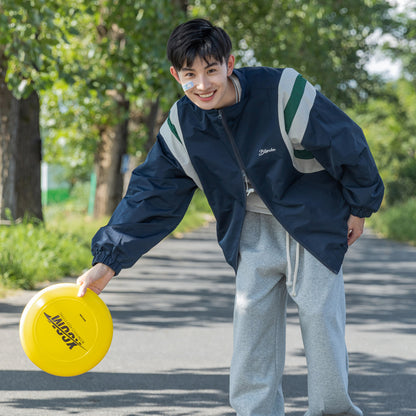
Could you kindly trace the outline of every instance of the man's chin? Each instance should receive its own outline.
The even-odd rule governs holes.
[[[198,101],[194,101],[195,106],[196,105],[200,108],[204,110],[212,110],[216,108],[215,104],[210,102],[204,102],[200,100],[196,100]]]

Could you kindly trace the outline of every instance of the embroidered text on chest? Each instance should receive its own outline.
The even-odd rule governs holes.
[[[264,155],[268,153],[275,152],[276,150],[276,149],[272,147],[273,148],[265,149],[261,149],[259,150],[258,155],[259,157]]]

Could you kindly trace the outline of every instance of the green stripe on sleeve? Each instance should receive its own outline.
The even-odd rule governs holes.
[[[169,116],[167,119],[168,125],[171,131],[180,143],[182,144],[182,142],[176,129],[173,123],[171,121]]]
[[[286,106],[284,110],[284,114],[285,128],[287,135],[290,129],[294,118],[300,103],[305,89],[306,84],[306,80],[299,74],[296,79],[289,99]]]

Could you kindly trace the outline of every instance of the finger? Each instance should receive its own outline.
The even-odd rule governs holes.
[[[84,280],[80,286],[79,290],[78,291],[78,295],[76,296],[81,297],[82,297],[86,294],[87,288],[87,284]]]
[[[352,229],[353,230],[349,230],[348,235],[348,244],[349,246],[353,244],[360,236],[361,234],[358,232]]]
[[[102,291],[99,287],[92,285],[94,286],[90,286],[89,288],[98,295],[100,295]]]

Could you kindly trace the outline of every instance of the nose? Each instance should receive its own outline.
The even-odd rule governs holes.
[[[197,89],[201,91],[205,91],[208,89],[209,89],[211,83],[210,82],[209,78],[205,75],[202,75],[198,77],[196,84]]]

